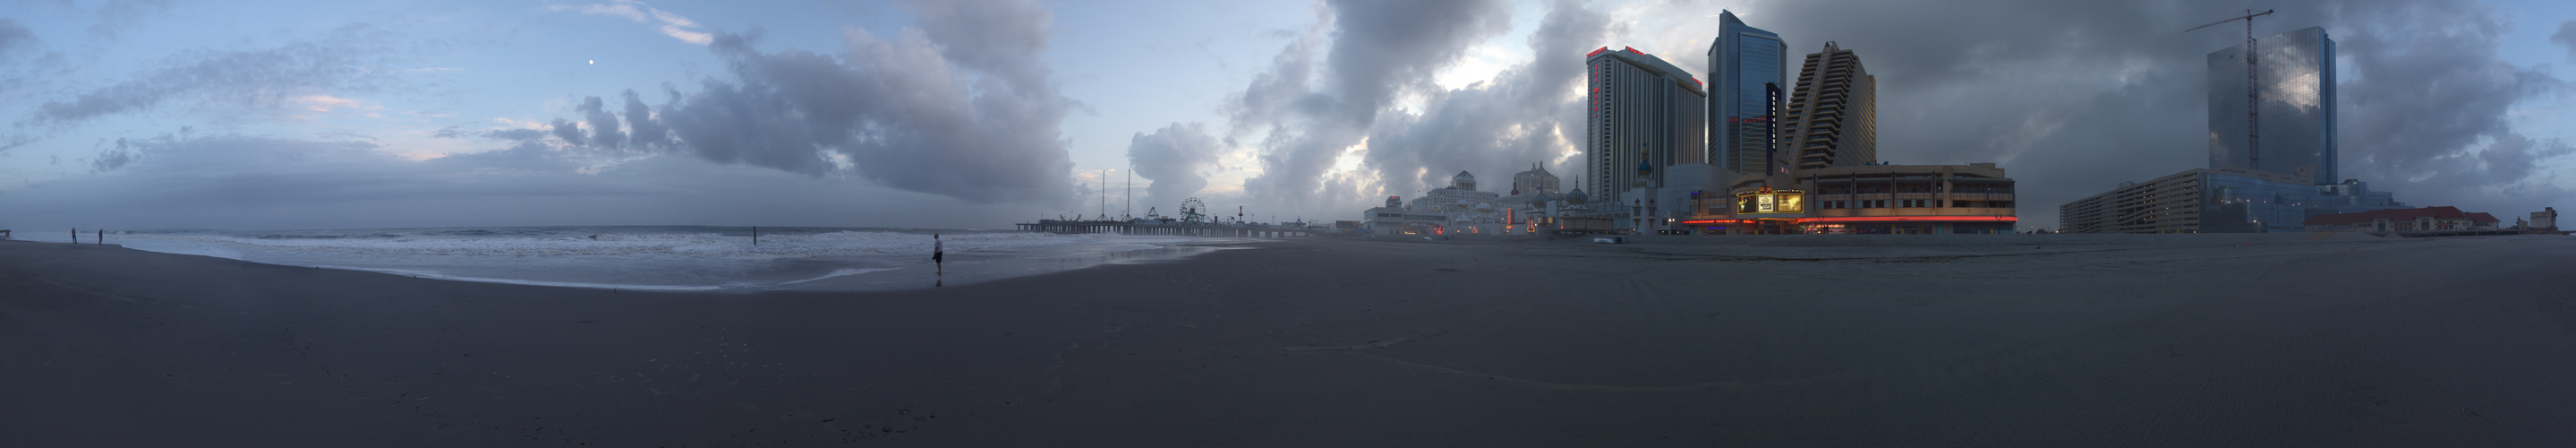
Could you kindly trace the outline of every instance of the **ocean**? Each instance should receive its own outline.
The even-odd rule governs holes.
[[[751,227],[673,226],[566,226],[258,231],[170,230],[109,232],[107,242],[145,251],[210,256],[269,264],[355,270],[447,280],[550,286],[659,291],[884,290],[947,286],[1115,263],[1155,262],[1229,248],[1223,244],[1248,240],[1175,236],[1073,235],[998,231],[812,227],[760,227],[756,245]],[[937,273],[930,259],[934,232],[945,242],[946,272]]]

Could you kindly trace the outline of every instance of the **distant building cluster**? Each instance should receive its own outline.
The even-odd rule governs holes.
[[[2256,39],[2251,50],[2242,44],[2208,54],[2208,167],[2189,170],[2143,182],[2123,182],[2113,190],[2060,205],[2061,233],[2234,233],[2354,231],[2385,235],[2420,235],[2455,232],[2506,232],[2498,220],[2484,213],[2465,213],[2451,207],[2410,208],[2388,192],[2372,191],[2363,180],[2340,178],[2337,129],[2335,41],[2319,26]]]
[[[1878,161],[1876,83],[1857,53],[1832,42],[1801,59],[1792,79],[1790,52],[1778,34],[1750,26],[1730,11],[1720,15],[1719,32],[1708,50],[1708,84],[1663,59],[1629,47],[1596,49],[1587,54],[1583,171],[1575,188],[1561,193],[1542,167],[1514,175],[1514,187],[1507,195],[1476,191],[1470,173],[1461,173],[1451,187],[1433,190],[1409,202],[1391,196],[1385,206],[1367,210],[1360,226],[1377,233],[1444,233],[1627,232],[1710,235],[1819,233],[2010,233],[2015,222],[2013,180],[1992,163],[1953,165],[1893,165]]]
[[[1408,202],[1399,196],[1365,212],[1359,231],[1416,234],[1578,232],[1714,235],[1830,233],[1875,234],[2011,234],[2017,222],[2015,181],[1997,164],[1897,165],[1879,161],[1877,83],[1857,52],[1831,41],[1800,59],[1795,78],[1789,76],[1790,51],[1778,34],[1750,26],[1730,11],[1720,14],[1718,33],[1708,51],[1706,84],[1661,58],[1630,47],[1602,47],[1588,53],[1582,170],[1574,188],[1559,192],[1557,177],[1540,166],[1514,175],[1508,193],[1480,191],[1471,172]],[[2358,179],[2341,179],[2336,137],[2335,42],[2318,26],[2261,38],[2208,55],[2208,166],[2118,187],[2059,207],[2062,233],[2171,233],[2351,231],[2408,235],[2448,232],[2536,231],[2555,228],[2555,210],[2508,228],[2489,215],[2441,207],[2413,209]]]
[[[1703,115],[1654,113],[1616,107],[1618,97],[1605,97],[1596,65],[1595,103],[1591,112],[1596,128],[1585,152],[1603,201],[1590,216],[1609,217],[1610,231],[1702,235],[1830,233],[1892,234],[2011,233],[2015,222],[2013,180],[1992,163],[1952,165],[1895,165],[1878,161],[1876,81],[1857,52],[1832,42],[1798,60],[1796,76],[1790,77],[1791,55],[1778,34],[1750,26],[1729,11],[1720,15],[1719,31],[1708,51],[1708,74],[1714,81]],[[1704,142],[1672,141],[1669,146],[1679,153],[1697,145],[1707,156],[1655,159],[1665,142],[1631,142],[1606,136],[1635,123],[1685,122],[1704,118],[1707,138]],[[1663,64],[1652,56],[1631,50],[1619,59]],[[1634,153],[1648,156],[1643,161],[1622,156]]]

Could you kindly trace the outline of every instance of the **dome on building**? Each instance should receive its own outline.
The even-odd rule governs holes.
[[[1475,177],[1467,171],[1462,171],[1452,178],[1452,189],[1473,191],[1477,189]]]
[[[1641,175],[1649,175],[1652,173],[1653,169],[1652,165],[1645,160],[1641,160],[1637,167],[1637,172]]]
[[[1580,204],[1588,202],[1588,195],[1579,187],[1567,193],[1565,200],[1574,204]]]

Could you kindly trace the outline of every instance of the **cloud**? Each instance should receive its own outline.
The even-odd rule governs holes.
[[[888,189],[850,178],[781,176],[766,168],[716,165],[689,157],[645,156],[598,169],[605,158],[629,156],[562,147],[549,141],[524,141],[505,149],[416,161],[397,157],[403,148],[362,141],[327,141],[234,134],[193,137],[170,135],[126,140],[91,166],[116,165],[104,171],[0,191],[0,228],[103,227],[113,229],[195,228],[278,229],[627,224],[823,226],[863,223],[886,226],[971,228],[992,226],[1026,215],[1023,206],[965,204],[941,196]]]
[[[503,140],[524,141],[540,140],[548,135],[547,131],[536,129],[517,128],[519,129],[501,129],[488,131],[479,135],[486,138]]]
[[[639,1],[622,0],[614,4],[597,3],[577,5],[551,5],[546,9],[556,11],[575,11],[584,14],[620,17],[639,23],[656,26],[656,30],[669,37],[696,44],[705,45],[713,42],[713,34],[706,32],[700,24],[683,16],[648,6]]]
[[[12,18],[0,17],[0,56],[5,56],[21,47],[33,47],[39,40],[30,29]]]
[[[655,148],[664,147],[671,144],[668,127],[656,119],[651,108],[641,101],[637,92],[630,89],[622,92],[623,108],[630,131],[628,138],[631,145],[640,148]],[[599,117],[593,116],[594,123],[598,121]],[[673,92],[672,96],[676,99],[679,95]]]
[[[103,151],[93,159],[92,166],[94,172],[111,171],[125,166],[137,161],[138,157],[130,148],[127,139],[120,138],[114,142],[115,148]]]
[[[385,56],[384,32],[361,23],[337,29],[322,38],[259,50],[237,51],[202,50],[184,53],[158,67],[117,83],[38,105],[33,115],[19,122],[19,126],[65,126],[100,117],[149,110],[175,101],[232,115],[244,109],[272,110],[306,101],[328,92],[365,92],[394,80],[375,68]]]
[[[1332,15],[1317,26],[1331,26],[1331,40],[1317,63],[1318,37],[1312,33],[1291,42],[1241,95],[1228,104],[1236,132],[1267,132],[1258,146],[1261,175],[1245,180],[1244,190],[1254,198],[1295,213],[1337,211],[1361,203],[1347,191],[1328,191],[1328,170],[1367,137],[1381,114],[1395,107],[1403,96],[1433,90],[1432,75],[1457,62],[1470,45],[1508,29],[1508,5],[1500,1],[1474,0],[1407,2],[1332,1],[1327,4]]]
[[[92,35],[102,38],[114,38],[117,34],[133,28],[138,21],[149,16],[167,11],[173,2],[169,0],[113,0],[96,10],[97,21],[87,29]]]
[[[576,146],[589,144],[587,137],[581,132],[577,122],[558,118],[549,123],[552,134],[563,141]]]
[[[2556,32],[2550,36],[2551,41],[2567,48],[2571,59],[2576,59],[2576,20],[2571,20],[2561,24]]]
[[[1061,94],[1039,54],[1047,45],[1049,13],[1030,0],[970,3],[914,2],[917,24],[889,40],[860,29],[845,29],[842,50],[837,57],[794,49],[766,52],[753,48],[761,32],[716,34],[709,48],[725,61],[732,80],[705,79],[697,92],[681,95],[650,112],[631,91],[624,97],[632,141],[725,164],[743,164],[808,175],[851,174],[898,189],[938,194],[976,202],[1065,200],[1071,196],[1070,163],[1058,128],[1073,102]],[[580,136],[571,120],[555,121],[556,136],[577,145],[601,146],[602,131]],[[593,97],[579,106],[595,130],[615,129]]]
[[[591,145],[611,149],[623,148],[627,142],[627,138],[620,130],[620,122],[614,114],[605,110],[603,101],[597,97],[586,97],[578,110],[584,115],[585,121],[593,131],[590,137]]]
[[[621,124],[615,114],[606,110],[604,102],[599,96],[584,97],[575,110],[584,117],[580,122],[563,119],[554,119],[550,124],[553,135],[571,145],[595,147],[601,149],[624,149],[629,143],[628,136],[621,130]],[[641,104],[635,98],[632,90],[626,92],[630,116]],[[659,125],[650,122],[651,117],[644,117],[646,127],[657,133],[657,137],[654,141],[658,141]],[[591,131],[587,134],[583,133],[584,126]]]
[[[1127,156],[1137,175],[1152,181],[1142,204],[1177,204],[1183,199],[1199,192],[1208,184],[1204,171],[1216,167],[1219,155],[1224,149],[1217,139],[1206,132],[1204,125],[1197,123],[1175,123],[1149,134],[1139,132],[1132,137]]]
[[[2358,79],[2343,84],[2342,150],[2346,168],[2378,186],[2399,192],[2399,200],[2417,204],[2499,206],[2515,198],[2498,197],[2494,192],[2529,182],[2534,164],[2569,154],[2565,144],[2554,140],[2533,140],[2511,129],[2507,118],[2516,104],[2564,88],[2566,83],[2536,68],[2519,68],[2497,54],[2506,27],[2505,20],[2486,8],[2454,9],[2460,6],[2412,5],[2395,11],[2362,12],[2354,32],[2340,42],[2340,51],[2352,60],[2350,76]]]
[[[1420,114],[1392,113],[1380,118],[1371,134],[1364,164],[1376,172],[1382,191],[1392,195],[1446,185],[1459,170],[1485,173],[1484,179],[1504,179],[1530,162],[1554,165],[1585,136],[1579,87],[1585,70],[1582,54],[1613,34],[1609,17],[1571,0],[1557,0],[1526,42],[1536,59],[1504,70],[1491,80],[1459,88],[1432,92]],[[1508,183],[1488,182],[1487,190],[1508,192]],[[1557,167],[1556,173],[1582,173],[1580,165],[1571,168]]]

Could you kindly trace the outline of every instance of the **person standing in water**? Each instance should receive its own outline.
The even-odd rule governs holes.
[[[938,234],[934,234],[934,250],[933,257],[936,273],[944,275],[944,245]]]

